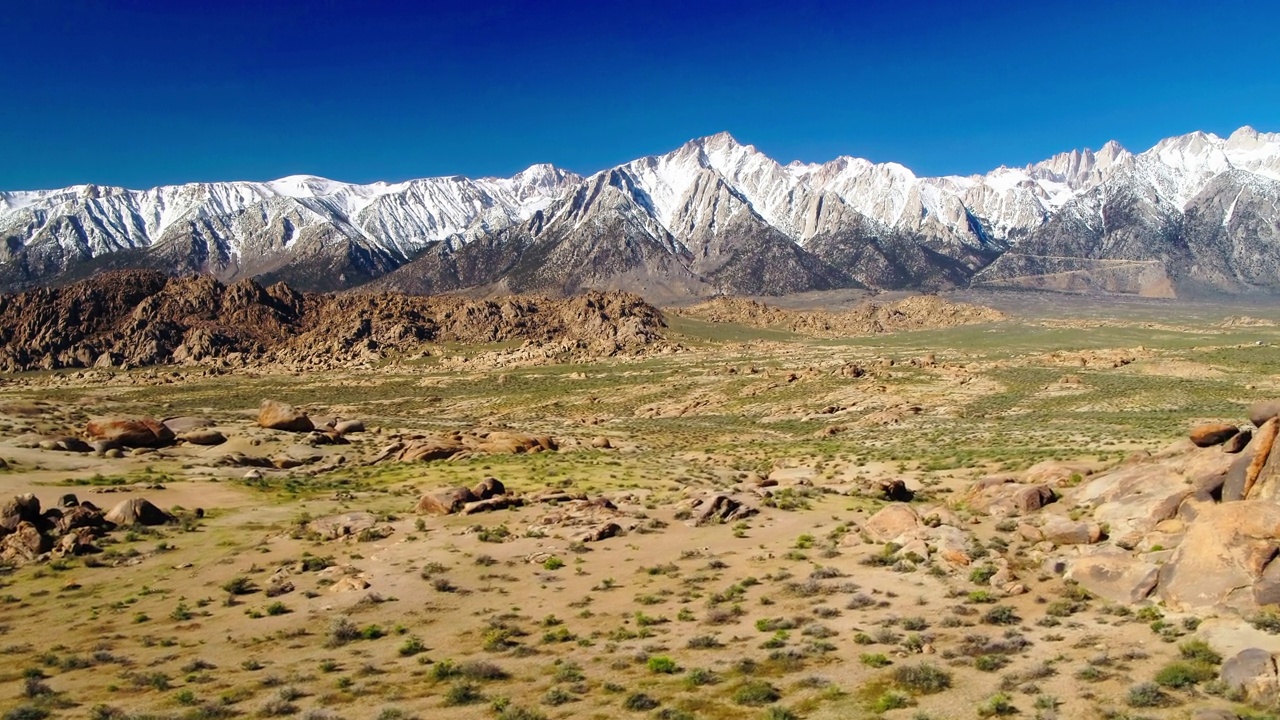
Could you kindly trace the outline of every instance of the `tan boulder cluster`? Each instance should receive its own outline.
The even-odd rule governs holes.
[[[1253,427],[1211,422],[1193,428],[1187,439],[1151,456],[1141,455],[1062,492],[1062,500],[1027,522],[1035,528],[1018,528],[1023,537],[1036,542],[1031,554],[1096,594],[1117,602],[1134,603],[1155,599],[1174,611],[1198,612],[1232,611],[1247,615],[1280,602],[1280,563],[1276,563],[1280,526],[1280,443],[1276,442],[1280,418],[1280,401],[1255,403],[1247,413]],[[1051,508],[1087,510],[1087,516],[1072,520]]]
[[[138,525],[161,525],[174,522],[175,517],[142,498],[124,499],[105,513],[91,502],[81,502],[72,494],[63,495],[55,506],[43,510],[37,496],[27,494],[14,497],[0,508],[0,562],[16,565],[46,560],[51,557],[92,554],[100,551],[95,542],[117,528]]]

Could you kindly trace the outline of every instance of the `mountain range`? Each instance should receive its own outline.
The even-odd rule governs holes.
[[[572,294],[588,288],[630,290],[658,300],[714,295],[776,295],[833,288],[944,289],[964,286],[1164,296],[1280,293],[1280,135],[1243,127],[1226,138],[1200,132],[1169,138],[1136,155],[1111,141],[1098,150],[1071,151],[1022,168],[1001,167],[981,176],[918,177],[903,165],[843,157],[821,164],[781,163],[723,133],[691,141],[669,153],[635,160],[585,177],[548,165],[536,165],[510,178],[437,177],[397,183],[349,184],[307,175],[272,181],[195,183],[139,190],[85,184],[56,190],[0,192],[0,291],[64,283],[104,269],[143,268],[174,274],[203,271],[227,282],[247,277],[286,282],[308,290],[377,289],[421,293],[443,292]]]

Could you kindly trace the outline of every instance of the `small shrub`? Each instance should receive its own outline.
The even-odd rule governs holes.
[[[1165,666],[1158,671],[1155,677],[1155,682],[1161,686],[1172,688],[1186,688],[1211,679],[1217,676],[1217,671],[1215,667],[1206,663],[1189,661],[1176,661]]]
[[[881,668],[889,666],[892,662],[882,653],[862,653],[859,658],[861,663],[873,668]]]
[[[1137,708],[1160,707],[1168,702],[1168,695],[1162,691],[1159,685],[1153,682],[1147,682],[1129,687],[1126,699],[1129,706]]]
[[[623,707],[628,710],[635,711],[645,711],[653,709],[659,706],[660,702],[644,693],[631,693],[623,700]]]
[[[477,687],[473,684],[468,682],[463,682],[452,685],[445,694],[444,706],[457,706],[473,704],[481,702],[484,698]]]
[[[902,689],[918,694],[931,694],[941,692],[950,688],[952,683],[952,674],[927,662],[915,665],[899,666],[894,671],[891,678],[894,685]]]
[[[232,595],[243,595],[250,594],[257,591],[257,588],[251,579],[245,576],[238,576],[228,581],[221,586],[223,590]]]
[[[678,672],[679,668],[676,662],[670,658],[665,656],[650,657],[647,663],[648,670],[652,673],[659,674],[673,674]]]
[[[762,680],[748,680],[742,684],[734,691],[733,698],[734,702],[740,705],[755,706],[762,706],[775,702],[781,698],[779,690],[769,683]]]

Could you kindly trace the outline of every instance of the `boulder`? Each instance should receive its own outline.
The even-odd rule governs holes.
[[[1244,499],[1280,500],[1280,482],[1277,477],[1280,473],[1280,443],[1276,440],[1280,432],[1280,418],[1272,418],[1263,424],[1251,445],[1253,449],[1249,465],[1246,469],[1244,483]]]
[[[69,556],[77,556],[99,552],[100,548],[93,544],[93,534],[86,532],[71,532],[61,536],[51,550],[54,555],[62,557]]]
[[[227,439],[221,432],[211,429],[198,429],[181,433],[177,437],[177,439],[194,445],[209,446],[219,445],[225,443]]]
[[[94,447],[90,444],[79,438],[68,436],[59,436],[43,440],[38,444],[41,449],[67,452],[86,453],[94,451]]]
[[[1054,517],[1045,522],[1040,529],[1043,539],[1052,542],[1057,545],[1081,545],[1097,543],[1101,539],[1102,533],[1101,526],[1096,523],[1081,521],[1074,521],[1061,517]]]
[[[258,420],[258,425],[264,428],[292,432],[310,432],[315,429],[313,424],[307,414],[287,404],[268,399],[262,401],[259,409]]]
[[[1269,651],[1258,648],[1248,648],[1223,662],[1220,672],[1220,678],[1230,689],[1240,692],[1246,700],[1259,705],[1272,705],[1280,694],[1280,677],[1274,657]]]
[[[441,515],[457,513],[467,504],[478,500],[470,489],[463,487],[447,489],[426,494],[421,497],[415,509],[418,514],[434,514]]]
[[[589,529],[572,537],[572,541],[583,542],[597,542],[609,538],[614,537],[622,532],[622,527],[618,524],[614,522],[608,522]]]
[[[1280,506],[1271,501],[1246,500],[1201,508],[1197,517],[1189,525],[1183,540],[1160,571],[1159,594],[1169,608],[1182,613],[1230,609],[1242,612],[1255,612],[1260,605],[1280,600],[1280,565],[1271,566],[1276,554],[1275,538],[1280,537]]]
[[[86,426],[86,433],[90,439],[115,443],[121,446],[131,448],[149,448],[162,447],[172,444],[176,436],[167,426],[152,418],[132,418],[118,417],[91,420]]]
[[[1197,426],[1189,433],[1190,440],[1198,447],[1204,448],[1221,444],[1239,433],[1239,428],[1234,425],[1223,423],[1210,423]]]
[[[51,539],[39,531],[34,523],[23,521],[16,526],[15,530],[0,541],[0,560],[11,562],[26,562],[34,560],[52,549],[53,544]]]
[[[319,518],[308,522],[305,528],[309,534],[313,534],[324,540],[334,540],[350,536],[357,535],[361,532],[375,527],[377,523],[377,517],[370,512],[354,512]]]
[[[596,436],[591,442],[591,447],[597,449],[611,449],[613,446],[611,440],[605,436]]]
[[[710,524],[721,524],[746,518],[756,514],[758,510],[726,495],[716,495],[698,504],[700,510],[695,519],[695,524],[699,526]]]
[[[152,526],[165,524],[174,521],[174,517],[143,498],[131,498],[122,501],[116,505],[103,516],[107,521],[119,526],[138,525]]]
[[[1280,399],[1272,399],[1257,402],[1250,406],[1247,413],[1250,420],[1256,427],[1260,427],[1269,420],[1280,416]]]
[[[345,420],[334,423],[333,430],[340,435],[344,435],[356,433],[361,433],[365,432],[365,425],[363,421],[355,420]]]
[[[505,495],[498,495],[472,502],[466,503],[461,510],[461,514],[468,515],[505,509],[512,507],[518,507],[523,505],[522,499]]]
[[[59,497],[57,503],[57,507],[64,508],[70,508],[79,506],[80,503],[76,495],[71,493],[66,493]]]
[[[176,435],[180,435],[198,430],[208,429],[215,426],[216,422],[210,418],[192,417],[185,416],[164,419],[162,422],[167,427]]]
[[[1239,432],[1223,443],[1222,447],[1223,453],[1234,454],[1242,452],[1250,443],[1253,437],[1252,430],[1244,429]]]
[[[1124,604],[1136,604],[1147,598],[1155,588],[1159,579],[1160,566],[1134,557],[1129,553],[1117,548],[1095,546],[1078,556],[1067,561],[1066,579],[1076,581],[1092,593],[1112,602]]]
[[[915,510],[905,503],[892,503],[887,505],[867,520],[863,528],[874,538],[881,542],[889,542],[921,526],[921,521]]]
[[[34,524],[40,522],[42,515],[40,501],[35,495],[29,493],[13,497],[13,498],[0,507],[0,528],[12,532],[23,522]]]
[[[914,492],[909,489],[904,481],[899,479],[883,481],[880,484],[882,498],[891,502],[910,502],[914,497]]]
[[[97,509],[81,505],[67,508],[57,522],[57,526],[60,531],[65,533],[82,528],[91,528],[102,532],[107,529],[108,523],[102,513]]]
[[[506,493],[505,487],[501,481],[492,477],[487,477],[471,489],[472,494],[483,501]]]
[[[1054,501],[1056,497],[1052,489],[1043,484],[1024,485],[1009,478],[989,478],[978,483],[971,489],[966,499],[966,503],[972,510],[996,517],[1022,516],[1035,511]]]
[[[440,437],[431,437],[425,439],[412,441],[402,447],[399,451],[398,459],[405,462],[414,461],[432,461],[452,458],[468,450],[459,439]]]

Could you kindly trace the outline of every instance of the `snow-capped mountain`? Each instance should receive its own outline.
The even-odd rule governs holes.
[[[841,157],[823,164],[780,163],[724,133],[691,141],[669,153],[635,160],[585,178],[549,165],[536,165],[510,178],[446,177],[361,186],[301,175],[268,182],[201,183],[136,190],[86,185],[47,191],[0,193],[0,287],[10,289],[73,278],[103,267],[147,266],[173,272],[208,271],[225,280],[264,275],[321,290],[365,285],[422,292],[466,289],[569,292],[588,287],[633,289],[660,296],[720,293],[774,294],[837,287],[931,288],[964,285],[1168,294],[1207,291],[1280,291],[1280,134],[1261,134],[1246,126],[1225,139],[1199,132],[1167,139],[1137,156],[1111,141],[1097,151],[1071,151],[1022,168],[1002,167],[980,176],[919,177],[900,164]]]

